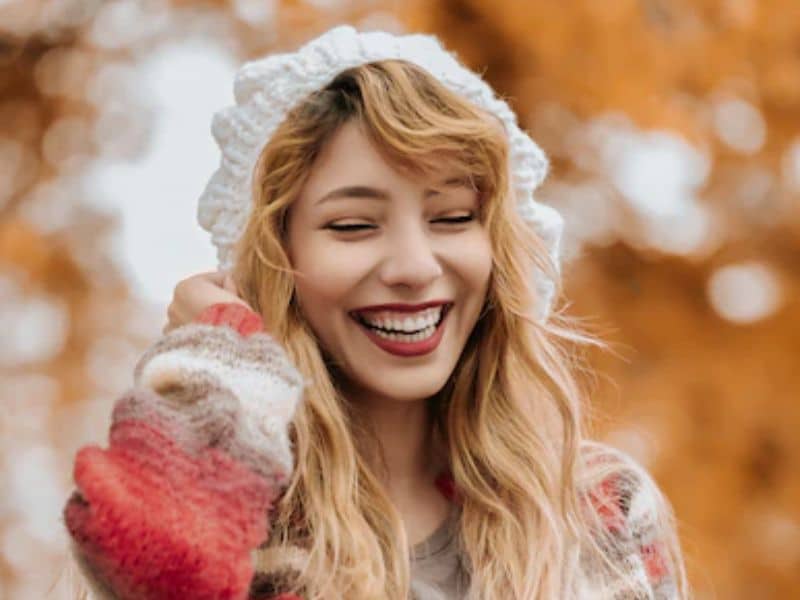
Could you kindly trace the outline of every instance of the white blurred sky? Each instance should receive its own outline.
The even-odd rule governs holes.
[[[116,259],[130,281],[133,293],[143,300],[159,305],[168,305],[176,282],[190,274],[216,269],[216,255],[208,233],[200,228],[196,219],[197,201],[209,177],[218,166],[220,153],[209,131],[213,111],[233,103],[232,83],[237,61],[227,50],[211,41],[189,40],[157,47],[137,64],[142,95],[156,112],[148,146],[139,160],[120,162],[98,160],[85,177],[91,198],[105,210],[118,213],[121,221],[119,234],[114,238]]]

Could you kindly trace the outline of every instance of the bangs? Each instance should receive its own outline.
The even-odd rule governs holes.
[[[480,192],[483,200],[496,195],[506,180],[507,140],[503,126],[498,119],[447,88],[423,69],[405,61],[392,60],[372,63],[343,72],[326,88],[351,96],[354,116],[386,160],[403,172],[431,177],[443,174],[468,180]]]

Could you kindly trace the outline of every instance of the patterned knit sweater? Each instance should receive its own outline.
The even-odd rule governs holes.
[[[81,447],[74,461],[75,490],[64,507],[63,517],[71,539],[70,552],[94,597],[100,600],[303,600],[279,588],[287,573],[303,559],[302,550],[291,556],[276,556],[267,547],[270,508],[286,484],[294,466],[287,430],[306,383],[275,339],[264,332],[261,317],[239,304],[218,304],[205,309],[196,322],[171,331],[149,348],[134,367],[134,386],[114,403],[108,449],[91,446]],[[589,566],[578,598],[602,597],[624,600],[675,598],[674,572],[663,554],[655,505],[646,487],[636,478],[606,478],[585,495],[617,542],[613,555],[622,571],[634,577],[598,594]],[[436,483],[445,496],[457,502],[452,480],[445,472]]]

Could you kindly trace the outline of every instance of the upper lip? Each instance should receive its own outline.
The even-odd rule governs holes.
[[[353,310],[352,312],[356,313],[381,310],[401,312],[416,312],[428,308],[443,305],[447,305],[451,303],[449,300],[433,300],[426,302],[417,304],[391,303],[382,304],[363,307]]]

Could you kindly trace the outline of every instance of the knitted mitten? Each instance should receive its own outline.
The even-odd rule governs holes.
[[[305,384],[276,341],[262,331],[260,317],[241,305],[227,304],[210,307],[192,324],[171,331],[147,351],[135,367],[133,388],[114,404],[108,450],[89,445],[78,452],[73,470],[77,488],[65,506],[64,517],[78,562],[97,593],[124,600],[211,599],[246,599],[253,574],[251,551],[268,539],[268,511],[287,481],[293,467],[288,427]]]

